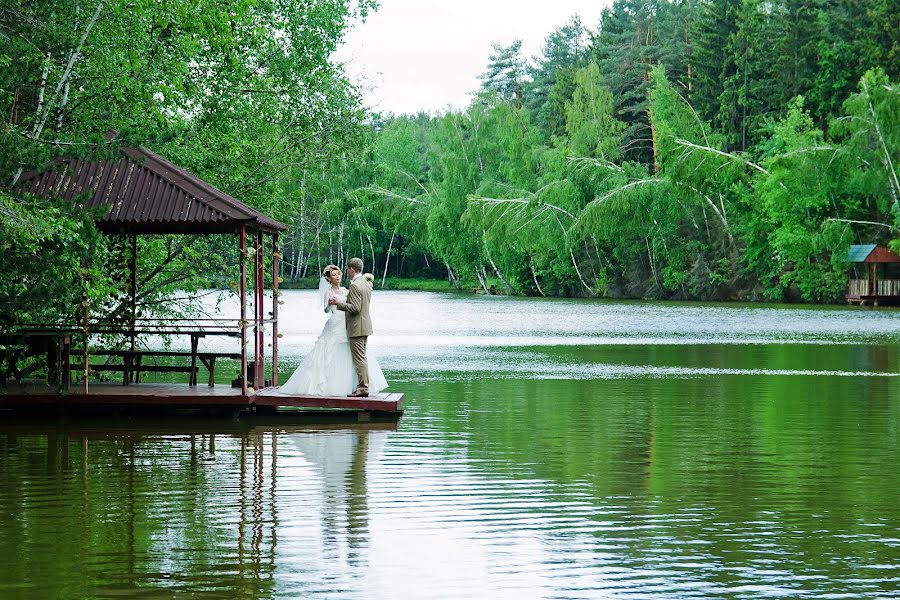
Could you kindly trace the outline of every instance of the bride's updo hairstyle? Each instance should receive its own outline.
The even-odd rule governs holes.
[[[330,264],[325,267],[323,271],[322,276],[327,279],[331,276],[332,272],[339,269],[340,268],[333,264]]]

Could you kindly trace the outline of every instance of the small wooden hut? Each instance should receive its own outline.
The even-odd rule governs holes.
[[[866,245],[852,245],[849,250],[849,259],[851,263],[847,297],[848,303],[856,303],[863,306],[869,304],[875,306],[900,302],[900,256],[885,247],[874,244]]]

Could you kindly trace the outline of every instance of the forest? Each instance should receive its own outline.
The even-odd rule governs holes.
[[[282,246],[288,283],[316,278],[322,265],[360,255],[383,285],[385,276],[442,279],[459,288],[496,286],[509,294],[627,298],[838,303],[846,290],[849,244],[878,242],[900,250],[900,41],[900,14],[890,0],[616,0],[595,25],[575,17],[548,33],[539,56],[525,56],[521,41],[495,46],[468,107],[414,115],[379,114],[366,109],[358,90],[331,57],[351,22],[378,8],[372,0],[328,0],[315,2],[229,0],[227,11],[211,0],[9,2],[0,12],[0,105],[4,121],[0,154],[0,312],[5,319],[34,319],[67,312],[86,285],[91,296],[113,308],[122,286],[116,239],[97,234],[90,216],[76,204],[22,197],[15,185],[24,170],[46,168],[54,157],[110,153],[102,134],[115,130],[114,144],[141,144],[291,227]],[[175,239],[142,238],[141,301],[149,311],[160,298],[231,283],[226,266],[236,260],[233,241],[180,236]],[[46,301],[26,306],[16,302],[26,292]]]

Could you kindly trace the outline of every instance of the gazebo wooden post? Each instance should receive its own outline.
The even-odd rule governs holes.
[[[136,304],[137,282],[136,268],[137,252],[137,234],[131,234],[130,242],[129,273],[130,333],[130,351],[134,352],[136,348]],[[131,383],[134,370],[134,356],[126,357],[125,364],[124,383]]]
[[[241,224],[240,233],[240,279],[239,283],[240,307],[240,328],[241,350],[241,370],[240,375],[242,396],[248,395],[247,368],[246,341],[246,248],[246,226]]]
[[[273,347],[272,358],[272,373],[273,371],[272,385],[277,387],[278,383],[278,312],[279,300],[278,296],[279,272],[279,237],[277,233],[273,234],[272,249],[273,290],[272,333],[272,343]],[[274,433],[273,435],[273,445],[274,443]]]
[[[872,267],[873,277],[873,296],[876,297],[875,301],[877,304],[878,288],[878,274],[877,263],[873,263]]]
[[[261,389],[265,387],[264,348],[264,323],[265,319],[264,306],[264,247],[262,230],[257,230],[256,234],[255,271],[255,282],[254,287],[256,311],[256,327],[255,334],[256,338],[255,373],[255,389]]]
[[[88,270],[87,263],[83,261],[82,266],[83,292],[82,297],[83,325],[83,359],[82,363],[83,369],[83,394],[87,397],[89,390],[89,301],[87,291],[87,278]]]
[[[254,343],[253,354],[254,360],[253,365],[254,367],[252,375],[254,381],[253,385],[254,389],[258,389],[259,342],[259,338],[258,334],[259,326],[258,293],[258,288],[257,284],[258,278],[258,246],[255,235],[250,239],[253,246],[253,273],[252,277],[254,318],[253,323],[253,339]]]

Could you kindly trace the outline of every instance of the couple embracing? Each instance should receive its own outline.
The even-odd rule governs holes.
[[[318,307],[330,316],[313,348],[287,382],[279,388],[282,393],[305,396],[340,396],[363,397],[376,394],[388,386],[377,360],[374,356],[367,356],[367,338],[373,333],[369,309],[373,287],[371,275],[363,275],[364,264],[360,258],[352,258],[347,265],[347,274],[351,281],[349,290],[341,286],[342,272],[336,265],[329,265],[325,268],[319,286]]]

